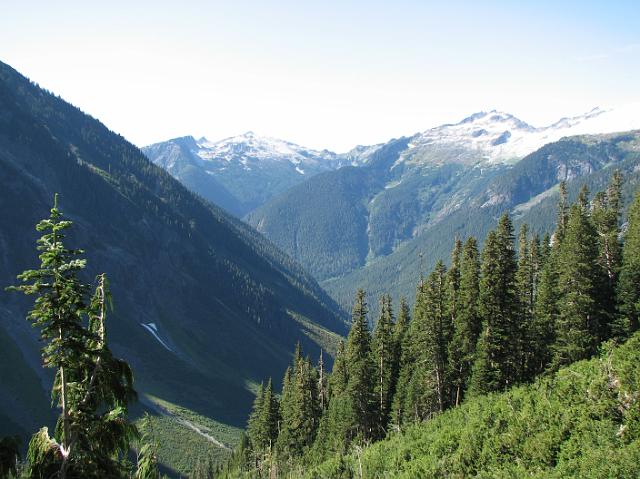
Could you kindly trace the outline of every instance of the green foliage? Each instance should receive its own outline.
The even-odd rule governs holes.
[[[160,475],[158,467],[158,456],[157,452],[158,446],[153,441],[152,425],[149,416],[145,416],[141,428],[142,432],[139,450],[137,456],[137,468],[135,474],[135,479],[159,479]]]
[[[450,389],[447,374],[447,348],[451,333],[451,323],[447,308],[446,271],[443,263],[439,262],[434,270],[427,278],[425,283],[419,288],[413,318],[409,332],[411,343],[413,363],[408,367],[412,369],[406,390],[403,409],[412,421],[427,419],[442,411],[448,406]]]
[[[129,440],[137,435],[136,427],[129,422],[126,416],[128,402],[135,398],[132,371],[126,362],[113,357],[107,345],[105,328],[106,312],[111,299],[107,281],[104,275],[99,276],[95,294],[91,300],[87,300],[88,286],[79,281],[78,272],[85,267],[85,260],[77,258],[83,251],[66,249],[62,241],[72,222],[64,219],[58,208],[56,195],[50,217],[37,223],[36,230],[46,232],[38,241],[41,265],[39,270],[28,270],[18,276],[26,284],[12,289],[36,296],[35,305],[27,317],[41,332],[43,365],[57,369],[51,396],[61,409],[54,439],[50,438],[45,427],[31,440],[29,447],[30,466],[35,474],[44,474],[58,466],[60,478],[71,477],[119,477],[123,471],[120,459],[129,449]]]
[[[625,338],[630,332],[638,330],[640,323],[640,193],[637,193],[629,211],[628,229],[625,234],[620,275],[620,280],[617,287],[617,295],[619,307],[619,313],[615,321],[613,334],[618,338]]]
[[[603,286],[602,273],[597,264],[598,251],[596,233],[584,205],[574,204],[568,213],[565,236],[559,246],[557,259],[558,281],[557,285],[558,303],[558,314],[555,329],[555,342],[553,348],[553,365],[557,367],[585,358],[594,353],[597,346],[602,318],[597,300],[598,288]]]
[[[370,439],[376,434],[375,427],[377,412],[374,385],[375,369],[371,361],[371,337],[367,320],[368,307],[364,290],[359,290],[355,300],[352,315],[352,326],[347,339],[345,354],[348,381],[346,390],[346,394],[351,403],[354,416],[351,424],[347,423],[346,434],[347,442],[356,437],[364,439]]]
[[[265,393],[262,406],[261,422],[264,430],[263,437],[263,443],[268,442],[273,443],[277,437],[277,449],[285,457],[299,456],[313,444],[320,419],[320,412],[317,387],[317,378],[308,358],[302,358],[302,351],[298,343],[291,368],[285,376],[282,398],[280,404],[280,431],[278,435],[277,430],[278,417],[277,406],[272,395],[269,403],[269,383]]]
[[[581,477],[591,478],[612,477],[620,478],[637,477],[640,473],[640,435],[637,430],[640,380],[637,364],[640,359],[640,336],[636,335],[628,343],[616,349],[605,348],[600,358],[577,363],[531,385],[514,388],[505,393],[476,397],[428,422],[419,424],[359,452],[341,455],[308,470],[299,477],[317,478],[340,477],[357,478],[361,467],[363,477],[373,478],[396,477],[456,477],[535,477],[544,478]]]
[[[479,314],[483,321],[482,347],[476,356],[476,363],[471,381],[472,394],[481,394],[493,391],[498,391],[516,383],[520,379],[521,363],[519,348],[521,329],[517,313],[521,311],[516,288],[516,278],[517,266],[513,241],[513,230],[510,218],[506,214],[501,217],[497,230],[488,235],[482,255],[482,277],[480,285]]]
[[[375,433],[384,437],[389,419],[393,397],[395,390],[395,379],[398,373],[398,359],[394,326],[394,318],[390,296],[384,294],[381,299],[380,315],[376,324],[371,347],[372,351],[372,361],[375,367],[374,392],[377,402],[377,408],[378,416],[375,421],[374,429],[379,431]],[[401,324],[400,328],[405,327]]]
[[[402,301],[398,321],[394,326],[390,297],[383,296],[373,339],[369,336],[365,292],[358,291],[353,311],[353,321],[346,348],[341,345],[329,382],[329,406],[322,414],[314,447],[268,469],[292,477],[386,477],[392,467],[407,461],[411,466],[402,472],[402,477],[440,477],[453,470],[453,477],[547,476],[547,466],[559,468],[564,456],[582,455],[576,445],[583,439],[599,448],[608,423],[595,423],[592,437],[582,437],[579,423],[567,425],[553,408],[553,399],[578,401],[573,386],[550,376],[549,370],[559,366],[557,353],[576,350],[575,325],[591,316],[600,319],[610,299],[604,299],[593,285],[606,283],[608,275],[596,238],[596,205],[591,209],[584,189],[576,203],[567,208],[563,194],[559,207],[558,228],[552,246],[549,236],[530,238],[526,225],[520,229],[518,258],[514,247],[513,228],[509,215],[502,215],[495,231],[490,231],[479,263],[476,241],[471,237],[464,246],[457,241],[452,254],[452,266],[448,271],[441,261],[418,286],[413,321],[409,322],[407,305]],[[605,382],[599,376],[577,386],[598,402],[596,410],[622,411],[626,422],[618,427],[618,436],[637,439],[639,426],[637,372],[628,360],[630,373],[617,375],[607,355]],[[457,422],[444,425],[425,445],[415,443],[400,456],[378,458],[370,454],[383,444],[412,436],[418,424],[439,424],[443,417],[455,417]],[[378,427],[387,432],[387,440],[367,448],[368,443],[379,438],[360,427],[370,417],[378,418]],[[606,329],[596,326],[586,332],[593,347],[606,338]],[[585,412],[572,406],[557,407],[563,414],[568,410],[587,420],[598,419],[592,409]],[[567,459],[561,466],[584,474],[591,466],[590,458],[577,466]],[[594,457],[621,453],[617,445],[603,451],[593,450]],[[632,459],[624,451],[619,471],[627,471]],[[539,417],[552,422],[551,427],[525,424]],[[544,376],[533,388],[516,388],[517,384],[532,380]],[[285,375],[283,399],[290,394],[291,374]],[[584,350],[567,362],[589,357],[594,351]],[[380,413],[391,403],[390,425]],[[390,403],[384,397],[394,386],[396,391]],[[576,443],[566,439],[577,426]],[[632,386],[620,388],[623,375]],[[560,431],[553,430],[555,420],[563,426]],[[295,364],[303,360],[298,347]],[[508,394],[499,396],[495,393],[511,388]],[[386,361],[384,351],[394,351]],[[401,362],[394,370],[393,357]],[[544,400],[537,396],[542,387]],[[608,355],[612,344],[604,346]]]
[[[475,238],[471,237],[464,244],[460,268],[460,285],[456,300],[456,312],[453,322],[453,334],[449,347],[448,355],[449,359],[449,372],[453,396],[452,400],[455,405],[460,404],[464,397],[469,380],[477,343],[481,328],[481,322],[478,310],[480,270],[479,257]]]

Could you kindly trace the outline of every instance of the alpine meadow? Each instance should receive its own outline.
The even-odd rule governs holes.
[[[485,1],[307,2],[278,1],[60,2],[8,2],[0,16],[0,479],[521,479],[640,479],[640,95],[640,9],[636,1],[528,2]]]

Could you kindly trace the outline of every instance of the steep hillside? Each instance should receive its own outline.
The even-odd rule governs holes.
[[[366,478],[509,477],[562,478],[569,477],[592,478],[630,478],[640,476],[640,369],[636,366],[640,360],[640,335],[636,335],[619,348],[606,347],[600,358],[577,363],[531,385],[516,388],[506,393],[473,398],[464,404],[363,450],[331,460],[317,467],[300,470],[300,477],[317,478]]]
[[[394,296],[413,297],[415,285],[421,271],[429,271],[438,259],[448,260],[455,237],[464,238],[470,235],[483,238],[500,215],[507,210],[513,213],[516,226],[527,222],[533,231],[542,235],[553,230],[556,221],[557,187],[560,180],[567,180],[569,197],[574,200],[582,184],[586,184],[592,192],[602,191],[606,186],[614,169],[619,169],[626,177],[624,192],[625,206],[629,202],[632,192],[640,183],[640,132],[630,134],[578,137],[567,139],[545,146],[527,157],[510,169],[502,171],[491,178],[476,179],[477,187],[474,192],[456,193],[447,201],[441,213],[425,226],[420,234],[400,246],[393,254],[375,259],[365,266],[342,277],[325,281],[323,285],[340,303],[349,304],[357,287],[363,287],[376,296],[382,292],[379,284],[390,284]]]
[[[501,213],[513,210],[518,220],[530,222],[535,231],[547,232],[555,217],[555,210],[547,206],[554,201],[554,187],[565,179],[573,192],[584,181],[595,191],[605,186],[612,166],[622,169],[633,182],[637,177],[636,167],[640,152],[640,133],[633,133],[573,137],[546,145],[513,165],[476,163],[471,165],[443,160],[414,162],[408,161],[406,146],[415,140],[396,140],[379,149],[367,164],[348,173],[355,178],[349,184],[342,181],[347,172],[341,170],[316,177],[273,200],[247,217],[249,222],[293,256],[318,277],[330,293],[345,307],[350,303],[357,288],[363,287],[375,295],[382,292],[380,284],[390,285],[394,295],[411,297],[421,268],[426,272],[439,259],[448,258],[455,237],[484,236]]]
[[[154,165],[135,147],[83,112],[36,86],[5,64],[0,65],[0,285],[14,284],[16,274],[37,264],[35,222],[48,215],[54,192],[60,192],[61,208],[75,224],[68,245],[85,248],[88,256],[87,279],[104,270],[110,278],[116,307],[107,327],[112,349],[132,364],[143,403],[160,415],[181,410],[232,429],[226,438],[233,441],[251,406],[253,385],[268,376],[280,377],[290,358],[292,344],[299,340],[314,357],[322,347],[331,350],[337,336],[345,331],[339,308],[296,263],[244,224],[196,196],[160,168]],[[31,412],[46,406],[50,379],[41,368],[35,332],[24,319],[31,303],[1,288],[0,293],[0,363],[11,361],[11,375],[3,370],[0,393],[0,434],[30,432],[42,424],[42,417]],[[167,444],[179,449],[185,444],[174,434]]]
[[[215,142],[202,138],[196,141],[193,137],[179,138],[144,147],[143,151],[151,161],[165,169],[189,188],[209,200],[238,216],[242,216],[263,204],[271,198],[321,172],[337,169],[347,163],[347,159],[328,151],[314,151],[283,140],[259,136],[252,132]]]

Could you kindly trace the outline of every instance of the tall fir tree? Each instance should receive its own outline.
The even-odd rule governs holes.
[[[402,423],[406,422],[406,416],[404,408],[406,400],[406,394],[414,363],[413,356],[413,349],[411,344],[410,323],[411,322],[409,308],[404,297],[401,298],[398,319],[396,323],[394,332],[396,361],[398,361],[398,370],[392,403],[392,409],[390,417],[391,423],[395,429],[399,429]]]
[[[413,415],[414,420],[423,420],[443,411],[449,405],[450,389],[447,372],[447,356],[448,340],[451,329],[450,319],[447,306],[446,268],[440,260],[436,265],[434,271],[428,276],[424,287],[420,289],[416,302],[414,317],[410,327],[411,345],[414,351],[413,357],[415,361],[406,392],[404,410]]]
[[[605,192],[598,192],[593,199],[592,219],[596,230],[598,242],[598,264],[604,274],[605,280],[598,289],[598,296],[597,300],[601,307],[602,312],[599,337],[600,342],[611,337],[613,325],[616,315],[616,289],[622,261],[622,246],[619,240],[620,232],[619,224],[621,211],[620,201],[623,178],[619,171],[615,171]]]
[[[534,292],[532,321],[530,326],[527,330],[526,339],[528,351],[526,366],[526,379],[530,380],[545,371],[551,362],[551,347],[554,341],[555,322],[557,314],[557,282],[555,262],[552,258],[549,235],[546,235],[539,246],[536,238],[532,241],[531,246],[534,277]]]
[[[553,347],[553,367],[557,368],[588,357],[595,352],[601,328],[601,311],[597,302],[598,290],[604,284],[602,270],[598,266],[598,244],[596,231],[589,216],[588,193],[583,188],[576,204],[572,205],[567,220],[564,238],[558,249],[557,260],[557,287],[558,315],[555,324],[555,341]]]
[[[323,350],[321,349],[318,361],[317,369],[318,375],[317,387],[318,395],[318,406],[322,415],[327,409],[329,395],[328,390],[328,385],[327,372],[325,368]]]
[[[375,434],[374,428],[376,419],[378,417],[377,404],[374,388],[375,380],[375,370],[371,358],[371,337],[369,329],[367,316],[368,312],[368,306],[366,302],[366,293],[362,290],[357,291],[352,314],[352,325],[347,340],[345,355],[348,374],[347,392],[355,415],[352,434],[366,440],[371,439]]]
[[[518,318],[520,334],[516,345],[521,361],[518,373],[519,378],[524,379],[528,376],[529,364],[532,360],[532,348],[529,346],[534,339],[533,320],[535,293],[535,286],[534,282],[535,276],[534,265],[528,231],[528,225],[522,223],[519,235],[518,262],[516,277],[516,285],[518,298],[519,312]]]
[[[553,242],[559,245],[562,241],[564,237],[566,228],[567,218],[569,208],[568,203],[568,195],[565,181],[559,182],[559,199],[557,209],[557,216],[556,229],[553,238]]]
[[[628,226],[624,238],[624,245],[622,255],[622,262],[617,289],[618,313],[612,328],[612,335],[619,340],[624,340],[640,328],[640,193],[637,193],[629,209],[628,216]]]
[[[334,396],[338,396],[346,391],[348,380],[347,362],[345,348],[345,343],[341,340],[338,344],[336,355],[334,362],[332,371],[327,381],[328,398],[329,402]]]
[[[374,390],[377,402],[377,415],[375,427],[377,436],[381,438],[385,435],[390,413],[394,390],[394,379],[397,375],[397,365],[394,338],[394,319],[392,307],[392,301],[390,295],[383,295],[380,300],[380,315],[375,327],[372,343],[372,357],[376,373]]]
[[[256,458],[256,465],[260,466],[265,459],[270,457],[278,435],[278,428],[280,417],[278,400],[273,391],[271,378],[270,377],[265,387],[261,384],[256,396],[252,412],[249,419],[247,430],[248,437]]]
[[[299,343],[295,352],[292,366],[286,378],[286,392],[283,384],[283,392],[280,407],[281,420],[280,425],[280,431],[277,440],[277,446],[280,453],[286,457],[293,457],[298,456],[305,452],[313,443],[320,419],[316,378],[309,360],[302,357],[302,352]]]
[[[463,399],[468,384],[478,339],[481,329],[481,324],[478,311],[480,268],[479,255],[475,238],[471,237],[464,243],[460,268],[460,285],[457,299],[458,305],[453,327],[453,334],[449,349],[449,367],[452,389],[452,401],[454,405],[460,404]]]
[[[135,396],[132,371],[125,361],[114,358],[107,344],[105,321],[111,298],[105,275],[98,276],[96,291],[92,298],[88,298],[89,286],[80,281],[79,274],[86,264],[81,250],[65,248],[63,241],[67,230],[73,223],[63,219],[56,194],[50,217],[38,223],[36,229],[45,233],[38,241],[41,264],[40,269],[25,271],[17,277],[26,284],[10,288],[31,295],[37,295],[34,308],[27,317],[39,328],[44,345],[42,355],[44,366],[56,369],[52,397],[61,410],[54,438],[50,438],[47,428],[42,428],[29,443],[30,475],[36,477],[55,475],[62,479],[69,477],[115,477],[125,473],[120,459],[127,453],[130,441],[137,435],[137,428],[127,420],[127,405]]]
[[[483,324],[482,340],[484,348],[476,354],[472,382],[474,394],[501,390],[516,383],[519,379],[519,373],[521,361],[518,345],[521,331],[517,318],[520,308],[517,295],[516,280],[517,265],[514,248],[513,226],[509,217],[506,213],[501,217],[497,230],[488,234],[482,256],[482,277],[480,285],[479,311]]]

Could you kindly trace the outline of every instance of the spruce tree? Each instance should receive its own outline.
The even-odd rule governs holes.
[[[413,369],[414,362],[413,357],[413,349],[411,344],[410,327],[410,319],[409,308],[404,297],[401,299],[398,317],[395,327],[394,333],[396,353],[396,361],[398,361],[398,371],[394,389],[395,390],[392,403],[391,422],[396,429],[399,429],[402,423],[406,422],[407,419],[404,408],[406,400],[406,393]]]
[[[339,341],[336,356],[334,362],[332,371],[327,382],[328,384],[328,396],[330,402],[334,396],[338,396],[346,391],[348,380],[347,360],[345,350],[345,345],[344,341]]]
[[[347,340],[345,355],[348,376],[347,391],[354,415],[354,422],[351,433],[365,440],[371,439],[375,433],[374,428],[377,415],[377,403],[374,389],[375,379],[375,370],[371,358],[371,336],[369,330],[367,317],[368,309],[365,292],[361,289],[357,292],[352,314],[352,325]]]
[[[450,319],[446,302],[447,297],[446,286],[446,269],[440,260],[434,270],[427,278],[425,285],[419,289],[419,293],[416,299],[414,318],[411,324],[410,332],[414,363],[412,372],[406,388],[404,410],[416,420],[424,420],[442,411],[449,405],[450,387],[447,374],[447,358],[448,336],[450,329]]]
[[[449,368],[453,395],[452,400],[454,405],[460,404],[463,399],[468,383],[474,358],[476,346],[481,328],[481,324],[478,309],[480,270],[479,255],[475,238],[471,237],[466,240],[463,250],[460,268],[460,286],[457,301],[458,305],[453,328],[453,334],[448,353],[449,359]]]
[[[534,267],[535,269],[534,261],[530,247],[528,235],[528,226],[522,223],[519,235],[519,247],[518,264],[516,276],[516,285],[518,298],[519,312],[518,318],[520,334],[517,339],[517,346],[521,360],[518,375],[518,379],[525,379],[528,375],[529,364],[532,360],[532,351],[531,344],[534,340],[533,322],[535,286],[534,281],[535,274]]]
[[[397,375],[397,365],[394,338],[394,319],[390,295],[382,295],[380,302],[380,314],[374,332],[372,343],[372,356],[376,373],[374,390],[377,402],[377,411],[378,415],[374,428],[380,438],[384,436],[389,418],[394,391],[394,379]]]
[[[532,379],[546,370],[551,361],[551,349],[555,335],[555,323],[557,315],[557,279],[555,255],[552,255],[549,236],[547,234],[542,242],[536,268],[538,271],[535,283],[535,291],[532,323],[527,335],[529,355],[527,365],[527,379]]]
[[[50,217],[38,223],[36,229],[45,233],[38,241],[41,269],[24,271],[19,277],[25,284],[12,289],[36,295],[35,305],[28,318],[39,328],[44,345],[42,355],[44,366],[56,369],[52,396],[62,411],[54,437],[50,439],[47,428],[42,429],[31,439],[29,449],[30,475],[34,477],[48,476],[54,473],[59,477],[114,477],[124,472],[120,460],[129,448],[129,442],[137,433],[136,427],[126,419],[127,405],[135,396],[131,369],[126,362],[113,357],[107,345],[105,324],[108,306],[112,303],[105,275],[98,276],[94,297],[88,300],[89,286],[81,282],[78,276],[87,262],[80,258],[82,251],[66,248],[63,243],[66,230],[72,226],[72,222],[65,220],[58,207],[56,195]]]
[[[318,404],[321,414],[322,414],[326,411],[329,397],[328,388],[327,372],[325,368],[323,356],[323,352],[321,349],[320,353],[317,366],[318,376],[317,388],[318,392]]]
[[[472,382],[474,386],[474,394],[501,390],[517,382],[521,362],[518,345],[521,329],[517,320],[519,307],[516,285],[516,277],[517,266],[513,242],[513,228],[509,216],[506,214],[501,217],[497,229],[489,233],[482,254],[482,277],[480,285],[479,311],[483,324],[483,331],[482,335],[483,347],[476,355],[476,362],[480,363],[474,366],[473,374],[477,376],[482,371],[483,377],[475,377]]]
[[[315,438],[320,416],[318,401],[316,378],[312,371],[312,367],[309,360],[302,357],[300,345],[298,344],[291,369],[285,378],[286,390],[283,385],[283,391],[280,410],[281,417],[280,430],[277,440],[277,446],[279,451],[286,456],[294,457],[300,455],[311,446]]]
[[[613,336],[619,340],[626,339],[633,332],[638,330],[640,326],[640,193],[637,193],[629,209],[627,230],[624,236],[624,245],[622,255],[622,262],[617,290],[618,312],[612,330]]]
[[[559,183],[559,200],[557,208],[557,218],[556,229],[553,239],[554,243],[560,244],[564,238],[566,226],[568,211],[568,197],[565,180]]]
[[[616,289],[622,261],[622,247],[619,240],[620,232],[619,224],[620,218],[620,204],[622,181],[622,176],[618,170],[612,176],[611,180],[606,192],[598,192],[595,196],[593,202],[592,219],[597,233],[598,245],[598,264],[605,279],[597,290],[598,294],[597,300],[601,307],[599,342],[611,338],[613,325],[616,315]]]
[[[261,435],[260,426],[260,416],[264,399],[264,384],[261,383],[256,393],[256,396],[254,400],[252,410],[247,425],[247,434],[253,447],[261,443],[260,437]]]
[[[598,245],[596,232],[588,213],[587,191],[583,189],[577,203],[572,205],[567,219],[565,235],[558,249],[557,262],[557,286],[558,314],[555,326],[555,342],[553,346],[553,367],[557,368],[588,357],[595,352],[601,328],[601,316],[600,307],[597,302],[598,290],[603,284],[603,274],[597,263],[598,257]]]

